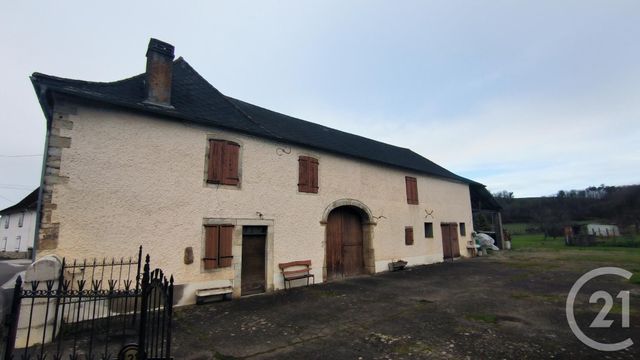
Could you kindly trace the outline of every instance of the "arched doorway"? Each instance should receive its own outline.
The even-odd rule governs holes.
[[[342,206],[331,210],[327,218],[326,225],[326,274],[328,280],[336,279],[365,273],[363,222],[363,213],[361,209],[353,206]]]

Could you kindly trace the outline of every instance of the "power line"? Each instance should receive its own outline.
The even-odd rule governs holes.
[[[28,190],[32,189],[31,187],[21,186],[6,185],[0,184],[0,189],[17,190]]]
[[[40,154],[36,154],[22,155],[12,155],[0,154],[0,157],[3,158],[12,158],[29,157],[41,157],[44,155]]]
[[[2,198],[12,203],[16,202],[13,200],[11,200],[1,195],[0,194],[0,198]]]

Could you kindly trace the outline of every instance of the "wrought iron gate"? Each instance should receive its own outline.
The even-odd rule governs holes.
[[[70,264],[63,259],[60,274],[57,280],[23,282],[20,277],[16,280],[11,311],[7,320],[7,332],[4,359],[72,360],[91,359],[170,359],[173,294],[173,276],[168,280],[160,269],[150,270],[150,256],[146,256],[144,266],[141,273],[142,251],[141,246],[136,258],[86,261],[74,261]]]

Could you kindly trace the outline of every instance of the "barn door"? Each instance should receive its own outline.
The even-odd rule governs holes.
[[[443,255],[444,259],[452,259],[460,256],[459,244],[458,239],[458,227],[457,223],[442,223],[441,226],[442,233]]]
[[[327,223],[326,255],[327,277],[329,280],[363,273],[364,266],[363,253],[363,240],[362,221],[360,215],[354,210],[348,207],[335,208],[330,214]]]

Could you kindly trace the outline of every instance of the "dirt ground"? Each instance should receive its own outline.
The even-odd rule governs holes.
[[[606,318],[615,321],[610,329],[584,331],[597,341],[613,343],[630,338],[636,343],[625,350],[616,352],[601,352],[587,347],[573,335],[567,323],[565,312],[566,297],[573,283],[585,272],[600,266],[640,267],[627,259],[576,252],[513,252],[413,268],[405,271],[368,276],[206,305],[176,308],[172,352],[176,359],[231,359],[235,358],[270,359],[514,359],[587,359],[640,359],[640,286],[614,276],[599,277],[588,283],[577,298],[575,310],[578,325],[585,330],[599,311],[603,304],[589,304],[589,295],[597,290],[607,290],[617,303]],[[621,301],[615,297],[619,290],[631,290],[630,328],[621,328]]]

